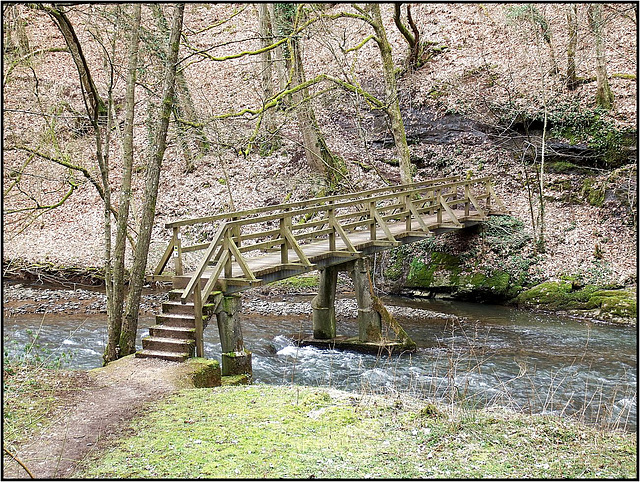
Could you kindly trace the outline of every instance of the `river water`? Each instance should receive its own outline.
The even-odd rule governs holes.
[[[571,415],[585,421],[602,423],[635,431],[637,424],[637,331],[635,327],[609,325],[550,314],[529,312],[501,306],[401,298],[386,298],[387,304],[456,315],[450,317],[424,318],[412,316],[395,316],[419,347],[416,353],[390,356],[385,354],[373,355],[295,346],[290,337],[294,333],[311,332],[311,317],[307,315],[280,316],[243,313],[242,326],[246,347],[253,352],[253,377],[255,383],[327,386],[360,393],[404,394],[472,407],[494,405],[526,412]],[[5,317],[3,324],[4,352],[13,356],[21,354],[37,332],[38,338],[32,351],[51,360],[64,358],[66,367],[84,369],[99,367],[106,337],[105,315],[22,314]],[[205,331],[205,351],[208,358],[219,358],[221,349],[214,320]],[[357,336],[357,325],[355,320],[338,321],[338,334]],[[142,317],[140,323],[138,345],[148,326],[154,323],[154,317]],[[296,302],[310,301],[310,297],[300,296],[287,299]]]

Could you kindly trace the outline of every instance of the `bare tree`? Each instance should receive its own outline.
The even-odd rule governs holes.
[[[113,260],[111,282],[106,284],[107,299],[111,301],[108,305],[108,339],[104,357],[105,363],[117,359],[120,352],[119,342],[122,330],[122,326],[125,284],[125,261],[126,239],[131,198],[132,175],[134,151],[133,140],[135,105],[135,90],[137,74],[141,16],[141,6],[138,2],[133,8],[133,19],[129,31],[130,36],[129,41],[125,101],[125,119],[123,137],[123,170],[116,229],[116,240],[113,252]]]
[[[409,53],[406,62],[409,70],[415,70],[419,68],[424,47],[423,46],[420,37],[420,32],[413,19],[410,5],[406,5],[407,19],[409,26],[411,30],[409,30],[403,22],[401,17],[402,13],[402,2],[394,2],[394,23],[407,42],[409,47]]]
[[[75,63],[79,74],[84,98],[91,121],[105,121],[107,114],[107,106],[101,97],[95,84],[85,57],[82,50],[80,41],[77,36],[75,31],[64,10],[56,4],[35,4],[36,7],[42,9],[49,14],[57,25],[64,38],[70,52]]]
[[[180,2],[174,6],[168,49],[163,75],[161,105],[151,156],[147,165],[143,207],[140,223],[140,229],[136,246],[130,278],[130,285],[120,341],[120,356],[125,356],[134,352],[141,295],[144,282],[147,259],[152,230],[159,185],[160,172],[165,151],[168,126],[175,100],[175,83],[185,4]]]
[[[399,161],[401,182],[409,184],[412,180],[410,153],[406,137],[406,133],[400,107],[394,64],[391,47],[387,37],[380,10],[380,4],[368,4],[368,12],[358,7],[367,22],[373,29],[376,34],[373,38],[379,49],[382,60],[383,72],[385,87],[385,111],[389,118]]]

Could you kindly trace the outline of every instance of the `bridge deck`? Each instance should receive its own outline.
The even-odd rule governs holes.
[[[347,236],[357,252],[350,252],[348,247],[341,237],[336,237],[336,250],[330,250],[326,239],[299,245],[311,265],[304,265],[297,254],[292,249],[288,264],[282,264],[280,250],[274,250],[251,257],[245,257],[246,263],[257,279],[253,281],[246,279],[238,262],[233,262],[231,276],[220,275],[214,289],[230,294],[275,281],[298,275],[302,273],[348,262],[360,257],[365,256],[400,245],[419,241],[433,234],[469,227],[486,220],[487,216],[481,216],[476,213],[465,216],[464,210],[452,210],[461,226],[453,224],[449,221],[438,223],[437,215],[422,215],[421,217],[429,232],[416,228],[417,218],[412,220],[412,230],[407,231],[405,222],[387,223],[387,227],[396,241],[390,241],[381,227],[376,229],[376,239],[372,240],[370,230],[351,231]],[[174,288],[184,288],[196,272],[188,272],[173,278]],[[207,282],[215,267],[211,266],[204,270],[201,280]]]
[[[489,178],[470,179],[455,176],[410,184],[389,186],[358,192],[312,199],[167,223],[173,235],[151,279],[173,281],[175,288],[184,288],[180,298],[184,303],[190,296],[205,299],[215,290],[231,293],[314,270],[340,264],[396,246],[421,240],[427,236],[449,230],[463,228],[486,220],[488,215],[505,213],[506,209],[494,191]],[[184,273],[183,254],[200,252],[200,260],[195,270]],[[205,236],[208,240],[204,243],[185,246],[183,236],[187,232],[190,238]],[[175,274],[162,274],[172,258]]]

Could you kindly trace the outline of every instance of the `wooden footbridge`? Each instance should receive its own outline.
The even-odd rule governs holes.
[[[245,352],[238,319],[239,299],[235,294],[250,288],[315,270],[330,272],[332,267],[354,266],[354,262],[379,251],[418,241],[430,236],[471,226],[486,220],[489,215],[507,213],[503,203],[496,195],[489,178],[467,179],[448,177],[421,182],[357,192],[173,222],[165,225],[173,234],[161,259],[150,279],[156,281],[171,281],[173,285],[169,301],[163,304],[163,313],[157,316],[157,325],[150,328],[150,336],[143,338],[143,350],[136,355],[181,360],[194,355],[203,356],[202,333],[207,320],[216,313],[223,352],[223,371],[231,372],[246,369],[240,359]],[[314,305],[314,333],[327,337],[335,336],[335,330],[316,329],[316,310],[329,309],[331,318],[333,299],[330,294],[324,297],[330,306]],[[203,243],[184,245],[185,234],[212,232],[211,240]],[[186,258],[199,255],[198,263],[188,269]],[[335,290],[335,286],[321,287],[320,291]],[[321,276],[321,284],[332,277]],[[172,260],[173,272],[167,272]]]

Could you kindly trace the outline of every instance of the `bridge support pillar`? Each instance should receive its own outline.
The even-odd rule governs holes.
[[[337,266],[330,266],[320,271],[319,293],[312,299],[313,317],[313,335],[314,339],[330,339],[336,337],[335,299],[338,271]]]
[[[244,348],[240,319],[241,297],[237,295],[224,297],[216,314],[222,351],[222,366],[221,370],[223,376],[246,374],[251,375],[252,371],[251,358],[251,353]]]
[[[353,281],[358,307],[359,340],[362,342],[379,342],[382,337],[382,326],[381,315],[375,310],[371,290],[371,282],[369,273],[368,258],[363,258],[355,261],[353,267],[350,271],[350,275]]]

